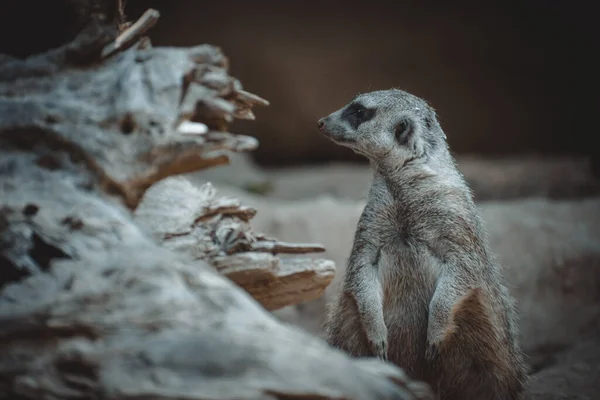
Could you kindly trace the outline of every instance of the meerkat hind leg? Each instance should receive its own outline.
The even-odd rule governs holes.
[[[485,335],[475,338],[469,337],[469,339],[480,340],[485,340],[485,336],[488,336],[493,333],[493,327],[489,319],[488,313],[483,302],[481,289],[477,288],[469,289],[466,294],[462,294],[454,288],[444,288],[443,285],[437,288],[431,301],[429,309],[428,338],[428,346],[436,348],[440,348],[447,342],[454,339],[453,336],[460,331],[462,335],[468,333],[472,335]]]
[[[510,352],[498,334],[502,327],[495,327],[481,288],[471,288],[462,296],[452,296],[453,292],[437,291],[432,300],[428,337],[428,352],[427,357],[438,372],[439,379],[438,388],[444,398],[452,399],[456,398],[483,399],[518,399],[518,380],[513,369]],[[450,300],[458,298],[457,302]]]

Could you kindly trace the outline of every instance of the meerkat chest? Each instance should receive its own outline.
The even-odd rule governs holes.
[[[382,301],[384,320],[390,337],[394,339],[390,346],[390,358],[415,376],[423,376],[426,364],[424,358],[427,334],[429,305],[434,294],[436,277],[434,263],[428,256],[412,249],[403,248],[401,244],[384,246],[380,259],[380,267],[379,271],[383,297]]]
[[[378,264],[378,272],[383,294],[384,307],[399,308],[411,314],[415,310],[405,308],[414,308],[425,312],[434,292],[440,269],[439,260],[435,259],[427,250],[418,245],[410,244],[402,240],[395,240],[382,245]]]
[[[426,297],[432,295],[440,269],[439,260],[434,257],[423,240],[418,227],[411,221],[399,212],[398,204],[388,199],[388,201],[379,201],[376,206],[366,212],[368,217],[363,222],[362,228],[369,241],[375,244],[378,250],[375,258],[381,284],[386,298],[391,300],[401,295],[405,297],[410,296]]]

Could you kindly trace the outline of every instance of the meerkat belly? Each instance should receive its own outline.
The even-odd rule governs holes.
[[[428,306],[435,290],[436,268],[431,264],[435,262],[426,251],[420,252],[415,248],[409,249],[402,246],[388,246],[382,249],[379,265],[379,270],[383,293],[383,306],[384,318],[388,331],[388,356],[391,361],[405,369],[408,374],[414,378],[422,378],[427,374],[425,359],[428,319]]]

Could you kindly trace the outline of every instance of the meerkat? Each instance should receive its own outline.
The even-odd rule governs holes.
[[[378,357],[400,366],[413,378],[428,382],[442,400],[497,400],[522,399],[528,368],[518,342],[517,316],[514,301],[504,284],[500,269],[487,241],[485,229],[468,186],[453,158],[435,112],[424,100],[398,89],[362,93],[347,105],[318,121],[318,129],[332,141],[367,157],[375,173],[367,202],[359,220],[345,276],[333,301],[329,305],[324,327],[324,337],[329,344],[357,357]]]

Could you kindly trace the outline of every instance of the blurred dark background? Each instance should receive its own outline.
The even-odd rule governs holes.
[[[595,13],[584,2],[532,1],[449,2],[445,1],[292,1],[258,0],[252,1],[128,0],[127,15],[133,20],[149,7],[157,8],[163,15],[150,34],[155,45],[191,46],[208,42],[220,46],[230,60],[232,74],[240,79],[246,89],[270,100],[271,107],[256,110],[257,121],[235,122],[232,131],[254,135],[261,140],[261,147],[252,155],[263,165],[289,165],[341,160],[360,160],[350,151],[334,145],[318,135],[315,127],[317,119],[344,105],[359,92],[396,87],[409,91],[427,100],[435,107],[455,153],[487,155],[544,154],[591,154],[597,151],[591,138],[597,133],[595,114],[597,68],[592,65],[593,54],[598,51]],[[44,9],[34,14],[30,27],[2,25],[2,50],[19,56],[19,41],[28,40],[23,33],[32,34],[41,46],[55,44],[60,38],[60,31],[44,32]],[[27,12],[28,0],[15,5]],[[58,3],[46,1],[46,8]]]

